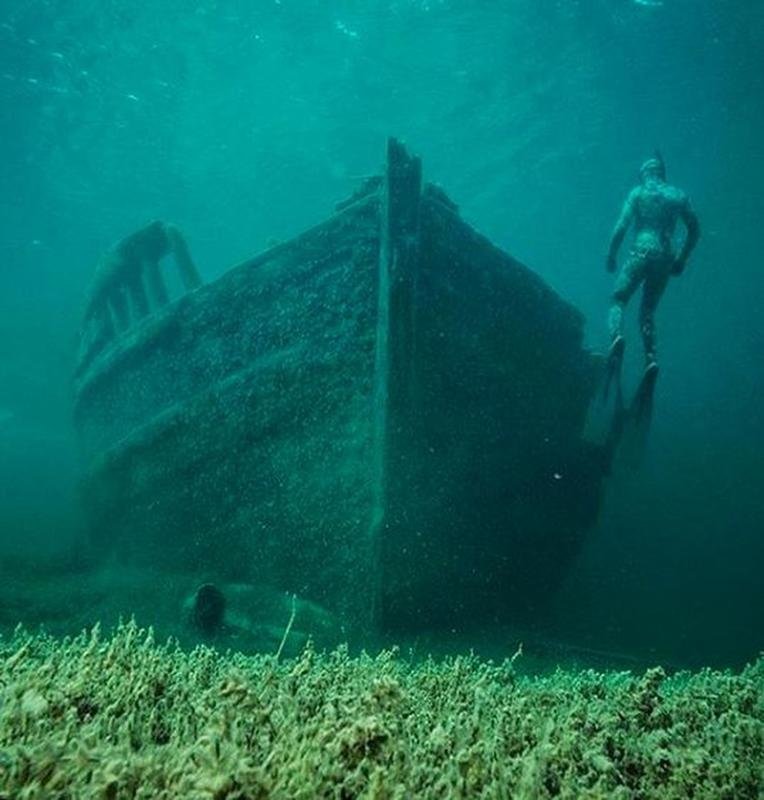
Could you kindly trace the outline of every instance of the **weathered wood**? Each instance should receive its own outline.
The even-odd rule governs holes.
[[[149,294],[151,297],[154,309],[160,308],[169,302],[169,297],[163,277],[160,270],[160,266],[158,261],[149,260],[144,262],[143,266],[143,270]]]
[[[256,580],[307,596],[341,611],[347,621],[365,614],[370,559],[363,546],[371,511],[372,403],[378,245],[378,198],[374,196],[253,264],[246,263],[154,315],[96,363],[80,380],[75,416],[81,442],[91,464],[83,489],[98,546],[116,549],[124,559],[190,571],[207,570],[216,579]]]
[[[154,221],[118,242],[103,255],[98,264],[86,306],[81,334],[80,356],[76,374],[77,378],[86,371],[95,357],[119,334],[124,334],[134,325],[148,316],[151,310],[147,288],[155,308],[166,304],[169,298],[159,267],[159,261],[168,254],[173,253],[184,290],[190,291],[200,287],[202,282],[184,238],[174,225]],[[113,324],[102,325],[104,314],[113,317]],[[98,329],[94,335],[94,322]]]
[[[131,562],[207,574],[212,579],[249,581],[300,594],[340,615],[348,630],[449,621],[475,625],[488,616],[507,616],[555,587],[594,518],[599,504],[602,471],[597,451],[582,440],[584,414],[593,390],[593,359],[582,347],[583,318],[534,274],[470,229],[441,189],[421,186],[421,163],[391,139],[383,178],[370,180],[325,223],[236,267],[215,281],[155,311],[115,340],[77,375],[75,421],[87,466],[83,494],[96,545]]]
[[[480,236],[438,198],[426,193],[421,203],[414,328],[416,335],[407,393],[415,401],[401,404],[390,422],[391,431],[401,431],[387,466],[389,480],[394,483],[381,557],[383,626],[410,625],[411,608],[417,610],[421,624],[514,616],[524,605],[535,604],[553,591],[595,518],[600,494],[601,466],[597,452],[580,438],[586,411],[594,387],[595,361],[582,347],[583,319],[533,273]]]
[[[374,564],[378,564],[382,553],[385,530],[390,523],[390,513],[394,503],[395,491],[391,491],[390,470],[394,469],[399,450],[398,441],[408,433],[402,424],[406,417],[403,409],[412,401],[415,301],[416,278],[419,258],[418,247],[419,208],[421,193],[421,161],[411,157],[395,139],[389,139],[387,146],[386,170],[381,188],[380,230],[374,408],[375,429],[374,482],[375,492],[371,534]],[[375,568],[373,572],[373,615],[376,621],[383,613],[379,603],[382,594],[383,572]]]
[[[128,284],[127,283],[131,304],[131,311],[132,319],[135,323],[149,314],[149,303],[142,277],[139,272],[132,276]]]

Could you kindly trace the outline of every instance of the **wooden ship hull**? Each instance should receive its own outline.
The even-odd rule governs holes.
[[[262,582],[316,601],[339,616],[350,630],[414,628],[432,624],[475,625],[508,618],[554,591],[596,517],[602,493],[603,459],[599,448],[583,440],[582,432],[597,373],[596,358],[583,348],[583,317],[533,273],[474,231],[440,189],[422,183],[420,162],[391,139],[383,176],[370,180],[328,220],[148,314],[87,355],[76,376],[74,419],[85,463],[82,494],[94,547],[130,562],[206,574],[212,580]]]

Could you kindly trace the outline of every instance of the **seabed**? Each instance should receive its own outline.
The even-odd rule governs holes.
[[[20,630],[0,643],[0,798],[174,798],[228,800],[295,797],[306,798],[756,798],[762,797],[764,658],[737,674],[707,670],[669,676],[659,667],[639,675],[629,672],[559,671],[541,676],[521,675],[521,656],[496,663],[472,656],[413,661],[394,650],[351,656],[346,647],[319,653],[309,644],[297,658],[219,652],[207,646],[185,651],[173,641],[158,645],[153,634],[130,621],[105,637],[97,627],[74,638],[57,639]]]

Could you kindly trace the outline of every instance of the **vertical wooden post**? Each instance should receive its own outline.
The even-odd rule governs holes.
[[[143,270],[152,304],[155,310],[169,303],[169,297],[163,277],[161,273],[158,261],[154,260],[146,260],[143,265]]]
[[[115,285],[112,289],[109,295],[109,303],[113,316],[116,328],[119,333],[124,332],[130,326],[130,316],[126,290],[122,285]]]
[[[404,409],[410,404],[413,387],[413,359],[415,343],[415,296],[418,273],[419,247],[419,214],[421,190],[421,162],[419,158],[409,156],[401,144],[391,138],[388,142],[388,153],[381,250],[388,276],[388,288],[389,406],[394,410]]]
[[[387,155],[380,215],[380,234],[374,408],[375,419],[374,476],[374,509],[371,526],[373,583],[374,587],[372,618],[379,621],[382,571],[381,559],[382,551],[381,541],[390,523],[390,472],[406,466],[395,462],[400,456],[397,444],[408,437],[408,411],[412,400],[415,335],[415,297],[419,255],[419,213],[421,194],[421,160],[410,156],[398,141],[391,138],[387,144]]]
[[[130,274],[127,286],[131,303],[134,321],[141,319],[149,314],[149,304],[142,276],[140,270],[135,270]]]
[[[201,278],[195,265],[191,257],[188,247],[184,238],[176,227],[170,224],[165,224],[165,231],[171,250],[174,254],[175,259],[181,280],[186,291],[190,291],[199,287],[202,283]]]

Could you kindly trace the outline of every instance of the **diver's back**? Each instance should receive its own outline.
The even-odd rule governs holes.
[[[685,196],[678,188],[662,182],[648,181],[645,185],[638,187],[635,208],[635,228],[638,236],[651,233],[661,240],[662,244],[668,245],[675,228]]]

